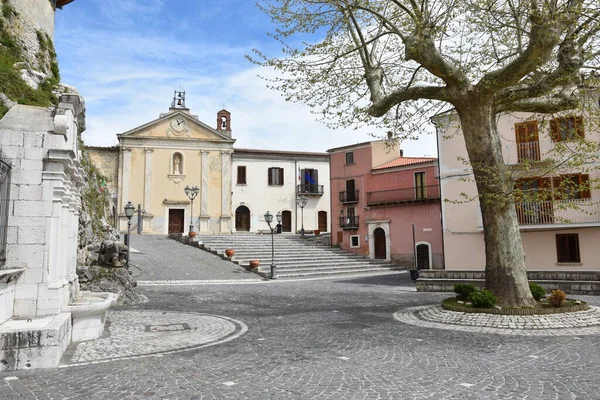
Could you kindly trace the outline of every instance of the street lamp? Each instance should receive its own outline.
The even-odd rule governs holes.
[[[272,227],[271,224],[273,220],[273,216],[268,210],[267,212],[264,216],[265,220],[270,228],[272,240],[272,261],[270,266],[271,270],[270,279],[277,279],[276,276],[276,267],[274,263],[274,231],[276,227]],[[281,223],[282,219],[282,215],[279,211],[276,215],[277,223]]]
[[[297,198],[297,203],[298,205],[301,209],[301,225],[302,223],[301,232],[301,238],[304,239],[304,234],[303,215],[303,210],[306,205],[308,200],[306,196],[301,196]]]
[[[135,208],[131,201],[128,201],[127,206],[126,204],[124,208],[125,210],[125,214],[128,220],[127,246],[127,255],[126,264],[125,266],[128,271],[130,266],[129,264],[130,256],[130,237],[131,219],[134,213]]]
[[[191,202],[190,218],[190,222],[189,235],[190,237],[194,237],[193,236],[192,232],[194,228],[193,221],[193,202],[199,192],[199,187],[195,186],[191,188],[187,186],[183,189]]]

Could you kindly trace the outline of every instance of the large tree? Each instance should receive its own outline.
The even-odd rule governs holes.
[[[282,91],[288,100],[303,102],[315,108],[326,121],[348,126],[355,123],[374,123],[392,128],[401,135],[409,133],[418,119],[442,103],[452,108],[460,123],[476,185],[483,219],[486,254],[486,284],[507,306],[529,306],[534,302],[529,290],[518,221],[515,210],[511,172],[504,163],[496,123],[498,114],[512,112],[552,113],[579,107],[583,80],[594,77],[593,70],[598,68],[600,17],[600,2],[596,0],[264,0],[259,5],[279,27],[272,36],[283,44],[283,56],[272,57],[256,50],[252,61],[281,70],[282,75],[272,81],[272,87]]]

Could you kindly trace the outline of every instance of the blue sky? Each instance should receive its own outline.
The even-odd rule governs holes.
[[[301,104],[286,103],[279,93],[268,89],[265,82],[258,75],[269,76],[275,72],[249,63],[244,57],[255,47],[270,55],[278,54],[281,46],[266,35],[274,28],[269,18],[256,8],[254,0],[76,0],[56,12],[55,41],[63,83],[75,86],[85,98],[87,110],[87,131],[82,135],[86,145],[107,146],[117,144],[116,135],[152,120],[168,110],[175,89],[186,90],[187,107],[204,122],[216,127],[216,113],[224,106],[232,115],[232,128],[237,148],[248,148],[323,152],[327,149],[372,140],[368,133],[383,134],[366,128],[358,131],[347,129],[332,130],[317,122],[307,107]],[[406,156],[436,155],[435,136],[429,133],[417,141],[408,141],[402,144]]]

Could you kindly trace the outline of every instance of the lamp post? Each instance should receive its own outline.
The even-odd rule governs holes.
[[[272,227],[273,216],[268,210],[267,212],[264,216],[265,220],[270,228],[272,240],[272,258],[270,268],[271,272],[270,273],[270,279],[277,279],[276,276],[276,267],[274,261],[274,233],[275,227]],[[276,215],[277,223],[281,223],[282,219],[282,215],[279,211]]]
[[[187,186],[183,189],[191,202],[190,217],[189,237],[193,237],[196,235],[192,233],[194,228],[193,221],[193,202],[199,192],[199,187],[195,186],[191,188]]]
[[[127,246],[127,256],[125,268],[129,271],[130,264],[129,266],[130,254],[130,239],[131,223],[131,219],[134,213],[135,209],[134,205],[129,201],[128,200],[127,206],[126,204],[124,208],[125,210],[125,214],[128,220]]]
[[[301,196],[297,198],[297,203],[298,205],[301,209],[301,238],[303,239],[305,238],[304,234],[305,234],[304,230],[303,219],[303,210],[306,205],[308,200],[306,196]]]

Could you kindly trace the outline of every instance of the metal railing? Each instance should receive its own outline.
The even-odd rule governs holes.
[[[324,193],[324,185],[312,184],[301,184],[297,185],[298,194],[306,194],[323,195]]]
[[[438,185],[428,185],[430,186],[413,187],[379,191],[367,192],[367,205],[373,205],[400,202],[419,201],[433,199],[440,199],[440,190]]]
[[[0,159],[0,266],[4,265],[6,258],[7,236],[7,231],[9,208],[11,178],[11,166]]]
[[[526,162],[539,161],[541,160],[540,147],[540,143],[537,141],[533,142],[518,143],[516,144],[517,154],[517,162],[519,163]]]
[[[357,203],[359,198],[359,193],[358,189],[353,191],[345,191],[339,192],[339,198],[341,203]]]
[[[341,229],[357,229],[359,226],[359,217],[357,216],[347,216],[343,217],[339,217],[340,225]]]
[[[573,223],[600,223],[600,202],[596,199],[572,199],[574,200],[547,201],[520,203],[515,204],[517,215],[520,225],[560,224]]]

